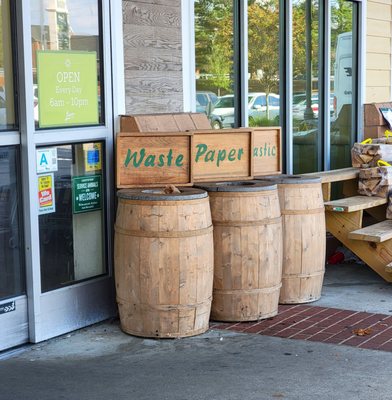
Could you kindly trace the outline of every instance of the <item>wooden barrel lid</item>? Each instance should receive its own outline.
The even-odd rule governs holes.
[[[208,192],[255,192],[272,190],[276,190],[277,188],[276,184],[272,182],[264,182],[253,180],[248,181],[239,181],[219,182],[200,184],[199,183],[196,187],[206,190]]]
[[[165,193],[164,188],[160,187],[161,188],[142,188],[122,189],[117,192],[117,197],[122,199],[133,200],[156,201],[176,201],[191,200],[200,199],[208,197],[208,195],[206,191],[196,188],[190,188],[186,187],[178,188],[180,191],[180,193]]]
[[[301,175],[292,175],[282,174],[284,175],[264,176],[255,177],[255,180],[263,182],[269,182],[277,184],[304,184],[321,183],[321,178],[319,177],[309,177]]]

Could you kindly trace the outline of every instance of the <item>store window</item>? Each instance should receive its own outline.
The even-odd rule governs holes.
[[[213,1],[195,0],[195,11],[196,73],[196,111],[204,113],[208,116],[213,129],[232,128],[235,124],[235,104],[234,81],[233,76],[234,70],[233,13],[233,0],[217,0]]]
[[[360,40],[363,15],[362,0],[294,0],[287,2],[282,0],[248,1],[247,18],[242,18],[243,4],[240,0],[227,1],[219,0],[197,0],[195,4],[195,30],[196,90],[214,91],[219,96],[217,102],[207,109],[200,101],[196,101],[196,111],[207,113],[214,128],[250,126],[282,125],[284,157],[286,161],[286,171],[290,173],[303,173],[344,167],[350,165],[350,148],[359,131],[359,84],[358,73],[361,61]],[[213,60],[216,65],[218,59],[225,68],[218,73],[210,66]],[[228,76],[227,86],[220,82],[213,85],[211,80]],[[248,120],[233,117],[248,109]],[[248,91],[243,90],[247,80]],[[219,51],[212,57],[214,49]],[[227,45],[219,47],[217,43]]]
[[[294,0],[292,12],[293,18],[293,94],[292,102],[293,150],[293,173],[303,173],[321,170],[322,160],[322,136],[320,126],[319,110],[321,106],[319,66],[320,51],[319,46],[320,38],[319,15],[319,2],[307,0]]]
[[[248,125],[252,127],[267,126],[278,126],[280,122],[280,98],[279,94],[280,76],[279,52],[280,40],[279,42],[280,28],[279,22],[280,14],[280,0],[273,0],[266,2],[261,2],[249,1],[248,8],[248,74],[249,78],[248,85],[249,94],[248,101]]]
[[[0,0],[0,131],[12,129],[15,127],[15,112],[14,89],[14,84],[13,57],[11,43],[12,34],[11,33],[11,17],[10,0]]]
[[[22,258],[23,247],[21,227],[21,218],[19,205],[21,196],[20,189],[19,152],[17,146],[4,146],[0,148],[0,300],[5,298],[18,296],[25,293],[25,278],[23,256]]]
[[[104,123],[103,96],[103,81],[100,12],[100,3],[96,0],[31,0],[31,18],[33,74],[34,116],[37,128],[46,128],[91,125]]]
[[[357,28],[353,30],[357,14],[357,3],[333,1],[331,8],[331,74],[330,83],[331,93],[333,101],[330,130],[331,156],[331,169],[336,169],[351,166],[350,150],[355,139],[353,133],[355,129],[356,103],[356,96],[354,80],[356,75],[357,57],[355,49],[357,48]]]
[[[69,285],[76,282],[101,275],[106,273],[105,253],[104,192],[104,166],[102,156],[104,152],[104,142],[97,142],[49,147],[42,147],[37,149],[37,161],[45,160],[45,167],[49,172],[39,170],[38,178],[40,252],[41,258],[41,281],[42,293]]]

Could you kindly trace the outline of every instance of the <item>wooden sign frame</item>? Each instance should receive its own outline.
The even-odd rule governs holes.
[[[256,176],[274,175],[282,173],[281,136],[281,127],[264,127],[262,128],[245,128],[220,130],[208,129],[177,132],[122,132],[117,135],[116,148],[116,178],[117,188],[150,187],[157,187],[171,184],[181,186],[190,186],[194,183],[210,182],[215,181],[248,180]]]

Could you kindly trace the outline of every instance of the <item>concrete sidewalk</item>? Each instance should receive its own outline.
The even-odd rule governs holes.
[[[249,334],[239,334],[221,331],[212,331],[197,337],[173,340],[153,340],[137,338],[123,334],[116,323],[108,322],[31,347],[19,355],[0,362],[0,400],[52,400],[56,399],[77,400],[121,400],[125,399],[146,400],[157,399],[166,400],[237,400],[290,399],[294,400],[367,399],[392,399],[390,367],[392,363],[392,353],[357,349],[347,347],[275,338]]]
[[[205,334],[191,338],[168,340],[153,340],[133,337],[122,333],[117,320],[111,320],[40,344],[27,346],[19,350],[3,354],[0,360],[0,400],[51,400],[55,399],[78,400],[90,399],[121,400],[125,399],[146,400],[156,399],[169,400],[254,400],[273,399],[311,400],[392,399],[391,369],[392,361],[392,352],[361,349],[353,347],[241,333],[212,329]],[[349,309],[355,307],[360,311],[392,314],[392,285],[386,283],[365,266],[328,266],[321,300],[312,304],[317,306]]]

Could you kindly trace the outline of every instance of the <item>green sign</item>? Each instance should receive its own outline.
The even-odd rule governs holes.
[[[97,58],[96,52],[57,51],[37,51],[38,108],[39,116],[39,127],[57,127],[62,126],[95,124],[99,123],[98,108]]]
[[[72,177],[72,199],[73,213],[81,213],[91,211],[100,210],[102,207],[101,175],[94,175],[90,176]]]

